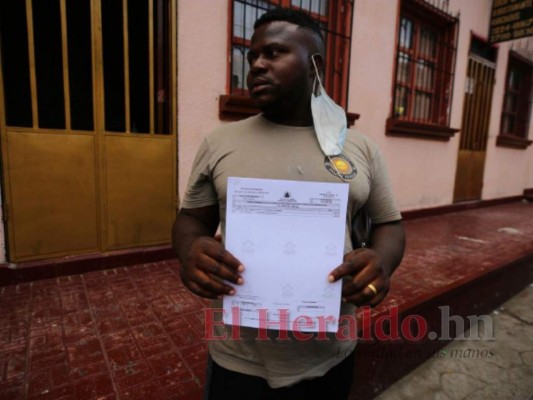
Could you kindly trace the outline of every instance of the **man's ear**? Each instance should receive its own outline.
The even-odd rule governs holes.
[[[315,76],[315,64],[319,74],[322,77],[324,74],[324,70],[325,64],[323,56],[319,53],[315,53],[310,56],[310,76],[313,77]],[[314,63],[313,65],[313,61],[314,59]]]

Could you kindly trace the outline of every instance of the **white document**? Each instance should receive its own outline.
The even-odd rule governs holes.
[[[309,332],[337,332],[340,309],[342,282],[329,283],[329,272],[342,263],[343,258],[348,190],[348,185],[344,183],[331,183],[239,178],[229,177],[228,181],[225,243],[227,250],[237,257],[245,267],[243,274],[244,285],[234,285],[237,295],[224,297],[224,323],[248,327]]]

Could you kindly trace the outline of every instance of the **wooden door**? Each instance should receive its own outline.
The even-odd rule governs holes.
[[[175,89],[176,0],[11,0],[0,4],[1,55],[0,86],[0,128],[2,151],[4,206],[7,218],[9,260],[13,262],[157,244],[168,243],[176,204],[176,147]]]
[[[477,200],[481,199],[487,141],[495,71],[495,64],[477,55],[470,54],[468,64],[461,130],[460,145],[457,164],[454,193],[454,202]]]

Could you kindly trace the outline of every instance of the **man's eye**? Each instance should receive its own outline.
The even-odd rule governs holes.
[[[280,52],[279,49],[273,48],[272,49],[268,49],[266,52],[266,56],[270,58],[274,58],[278,56],[279,56]]]

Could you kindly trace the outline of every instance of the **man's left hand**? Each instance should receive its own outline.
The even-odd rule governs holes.
[[[389,273],[385,271],[381,257],[377,252],[369,248],[361,248],[352,251],[344,256],[344,260],[342,264],[331,272],[329,279],[332,283],[343,278],[342,296],[344,301],[352,303],[358,306],[368,305],[375,306],[379,304],[385,297],[389,291],[390,283]]]

